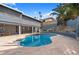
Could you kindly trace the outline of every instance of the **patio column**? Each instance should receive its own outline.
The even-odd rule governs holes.
[[[32,28],[32,34],[33,32],[33,26]]]
[[[39,28],[39,33],[40,31],[40,26]]]
[[[38,31],[36,26],[35,29],[36,34]]]
[[[21,26],[19,24],[19,34],[21,34]],[[22,21],[22,14],[20,14],[20,18]]]
[[[21,26],[19,24],[19,34],[21,34]]]

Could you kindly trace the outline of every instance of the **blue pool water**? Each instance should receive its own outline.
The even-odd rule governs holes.
[[[51,36],[54,36],[56,34],[33,34],[35,35],[28,36],[24,38],[20,41],[20,46],[22,46],[33,47],[46,45],[52,43]]]

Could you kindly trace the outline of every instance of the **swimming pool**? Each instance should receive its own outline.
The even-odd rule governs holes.
[[[53,43],[52,42],[51,37],[55,35],[56,34],[52,34],[48,33],[50,34],[36,34],[29,36],[28,36],[24,38],[20,41],[20,46],[29,47],[34,47],[41,46],[49,44]]]

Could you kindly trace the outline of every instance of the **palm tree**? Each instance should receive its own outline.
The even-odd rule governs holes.
[[[39,12],[39,18],[42,19],[42,14],[43,13]]]
[[[56,8],[52,10],[56,12],[52,13],[53,15],[57,15],[58,17],[57,16],[58,24],[59,26],[61,24],[66,26],[67,21],[71,19],[75,19],[78,15],[79,17],[79,4],[75,3],[70,3],[66,4],[59,4],[57,8]]]

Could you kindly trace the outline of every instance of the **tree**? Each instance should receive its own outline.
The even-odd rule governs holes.
[[[58,17],[57,16],[58,25],[65,25],[66,26],[68,20],[73,19],[75,19],[78,15],[79,17],[79,4],[77,3],[69,3],[65,4],[60,4],[57,6],[58,7],[52,10],[56,12],[52,13],[53,15],[57,15]]]
[[[43,13],[39,12],[39,18],[42,19],[42,14]]]

